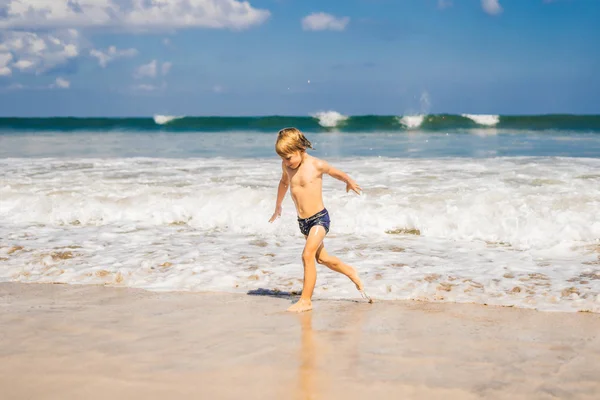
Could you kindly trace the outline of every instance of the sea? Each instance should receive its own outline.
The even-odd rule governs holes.
[[[364,189],[361,195],[345,192],[345,184],[328,176],[324,177],[324,202],[331,215],[331,229],[325,240],[326,250],[358,270],[369,295],[378,301],[397,300],[472,303],[565,312],[600,312],[600,115],[536,115],[532,116],[468,115],[345,116],[333,110],[307,116],[199,117],[157,115],[146,118],[0,118],[0,282],[87,284],[140,288],[155,291],[229,292],[253,294],[293,294],[301,291],[303,272],[301,257],[304,242],[289,193],[284,200],[282,216],[273,223],[268,222],[274,210],[282,163],[273,149],[278,129],[293,126],[302,130],[313,144],[311,154],[348,173]],[[361,301],[360,294],[347,278],[319,265],[314,299]]]

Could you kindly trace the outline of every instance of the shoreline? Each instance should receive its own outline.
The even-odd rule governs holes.
[[[294,299],[285,296],[200,292],[153,292],[140,289],[85,285],[0,283],[0,387],[4,399],[85,399],[240,398],[332,398],[359,399],[368,396],[376,398],[483,399],[544,399],[548,398],[593,399],[600,397],[600,315],[591,313],[549,312],[521,308],[454,303],[430,303],[414,301],[377,301],[373,304],[351,300],[313,300],[313,311],[297,314],[284,312]]]

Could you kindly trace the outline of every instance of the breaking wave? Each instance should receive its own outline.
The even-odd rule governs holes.
[[[216,117],[203,117],[156,115],[149,118],[76,118],[68,117],[46,118],[0,118],[0,132],[25,130],[36,131],[114,130],[211,132],[228,131],[253,131],[276,132],[283,127],[293,126],[306,131],[315,132],[333,130],[348,132],[406,131],[410,130],[431,131],[450,131],[476,129],[504,129],[514,131],[553,130],[588,132],[600,132],[600,115],[552,115],[512,116],[464,114],[460,115],[448,114],[424,114],[396,116],[372,115],[346,116],[336,111],[322,111],[309,116]]]

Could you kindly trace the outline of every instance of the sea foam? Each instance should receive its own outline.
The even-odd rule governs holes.
[[[324,127],[331,128],[338,126],[341,122],[346,121],[348,117],[339,113],[335,111],[325,111],[321,112],[318,112],[312,115],[313,117],[318,119],[320,125]]]
[[[405,126],[406,128],[411,129],[415,129],[420,127],[424,121],[425,115],[410,115],[408,116],[399,117],[398,119],[399,123]]]
[[[470,302],[567,311],[587,310],[600,312],[600,271],[598,267],[600,220],[597,210],[600,203],[600,160],[548,158],[436,159],[425,160],[370,157],[335,161],[334,165],[351,174],[365,191],[361,196],[346,192],[339,181],[324,179],[324,199],[333,221],[325,243],[329,251],[357,268],[375,298]],[[304,241],[298,229],[295,208],[289,196],[284,199],[282,216],[274,223],[267,223],[273,211],[280,168],[278,160],[220,158],[186,159],[130,158],[125,159],[10,159],[0,160],[3,176],[0,188],[0,254],[0,281],[118,284],[155,290],[195,290],[247,291],[262,288],[298,291],[302,276],[301,256]],[[316,297],[347,298],[357,294],[346,277],[320,269]]]
[[[470,119],[476,123],[480,125],[491,126],[493,126],[499,123],[500,119],[499,115],[486,115],[466,114],[462,114],[460,115],[464,117]]]
[[[153,118],[156,124],[160,125],[164,125],[174,120],[180,119],[185,117],[179,116],[157,115],[155,115]]]

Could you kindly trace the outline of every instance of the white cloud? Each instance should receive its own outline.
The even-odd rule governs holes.
[[[13,64],[13,67],[18,69],[22,71],[27,70],[32,68],[35,64],[33,61],[24,59],[22,59],[17,62]]]
[[[148,84],[142,84],[134,85],[130,87],[133,92],[150,92],[161,91],[166,90],[167,86],[166,82],[164,82],[160,85]]]
[[[445,9],[449,8],[453,6],[453,1],[451,0],[438,0],[437,7],[442,10]]]
[[[0,92],[3,91],[29,90],[36,91],[43,91],[51,89],[68,89],[71,85],[70,81],[60,77],[57,77],[54,82],[48,85],[41,85],[25,86],[19,83],[13,83],[6,87],[0,88]]]
[[[150,62],[150,63],[142,65],[138,67],[134,74],[134,77],[138,79],[145,78],[143,77],[155,78],[157,74],[157,60],[154,60]]]
[[[11,53],[0,53],[0,76],[9,76],[13,73],[9,65],[13,59],[13,57]]]
[[[339,17],[339,18],[329,14],[320,12],[322,13],[314,13],[307,16],[302,19],[302,26],[304,30],[310,30],[315,31],[326,30],[343,31],[346,27],[350,20],[350,17]]]
[[[22,71],[33,71],[40,73],[66,63],[71,59],[76,58],[79,54],[80,39],[77,31],[70,29],[47,33],[40,33],[16,31],[9,31],[0,33],[0,52],[8,52],[12,54],[14,63],[12,66]]]
[[[159,74],[159,64],[157,60],[152,60],[150,63],[139,66],[134,73],[134,78],[138,79],[147,78],[156,78]],[[172,66],[172,62],[164,62],[160,67],[160,74],[165,77],[169,72]]]
[[[151,91],[157,90],[159,88],[155,86],[148,84],[139,84],[141,85],[134,86],[134,90]]]
[[[0,86],[0,93],[5,93],[7,92],[21,90],[26,88],[22,85],[17,83],[13,83],[7,86]]]
[[[66,89],[70,87],[70,81],[67,80],[59,77],[57,79],[56,77],[55,83],[50,85],[49,87],[52,88]]]
[[[190,28],[194,27],[213,28],[245,29],[262,23],[270,17],[270,11],[253,8],[248,1],[230,0],[55,0],[2,0],[5,15],[0,21],[0,29],[16,29],[75,27],[118,27],[130,30],[136,30],[148,28]]]
[[[170,62],[166,62],[162,64],[162,66],[161,71],[163,76],[167,75],[169,72],[172,66],[172,63]]]
[[[500,4],[499,5],[499,0],[481,0],[481,4],[484,11],[489,14],[492,15],[496,15],[501,14],[503,10]]]
[[[207,28],[240,30],[261,24],[269,18],[270,11],[251,7],[249,1],[235,0],[0,0],[0,66],[0,76],[8,76],[16,72],[42,74],[84,54],[96,58],[100,66],[105,67],[117,58],[132,57],[138,54],[136,49],[118,49],[114,46],[104,49],[94,49],[75,28],[98,30],[102,28],[119,31],[152,32],[163,29],[169,31],[186,28]],[[173,63],[166,62],[161,65],[155,63],[140,67],[136,73],[138,77],[148,76],[154,78],[160,73],[164,76],[170,72]],[[165,47],[170,45],[169,38],[164,38]]]
[[[137,55],[138,51],[134,48],[119,50],[114,46],[110,46],[106,51],[102,51],[97,49],[93,49],[90,51],[90,55],[98,59],[99,65],[103,68],[105,68],[109,62],[113,61],[118,58],[133,57]]]

